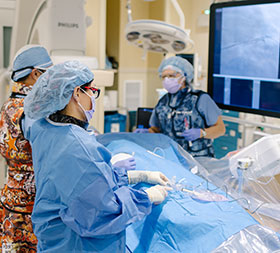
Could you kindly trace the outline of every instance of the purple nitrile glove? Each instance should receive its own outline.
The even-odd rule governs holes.
[[[149,133],[148,129],[146,128],[138,128],[134,130],[133,133]]]
[[[199,138],[200,138],[201,133],[201,129],[199,128],[190,128],[192,129],[187,129],[183,132],[181,136],[183,136],[186,140],[191,141],[193,141]]]
[[[113,167],[118,168],[125,168],[127,170],[135,170],[136,168],[136,163],[134,158],[132,157],[130,158],[129,158],[115,162],[113,165]]]

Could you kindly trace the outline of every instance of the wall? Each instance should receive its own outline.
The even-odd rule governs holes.
[[[127,17],[126,0],[120,0],[120,32],[119,63],[118,82],[119,98],[119,102],[120,106],[124,106],[124,92],[123,94],[124,82],[126,80],[141,80],[143,83],[143,91],[142,106],[149,106],[148,98],[153,97],[148,95],[150,90],[151,89],[147,87],[148,79],[147,73],[149,66],[152,70],[154,64],[148,65],[148,59],[150,59],[150,53],[148,53],[145,60],[142,59],[143,54],[143,50],[127,43],[125,36],[125,27],[127,23]],[[150,3],[142,1],[132,1],[131,7],[132,9],[132,20],[143,19],[148,19],[150,15]]]
[[[120,40],[119,42],[120,34],[120,1],[112,0],[107,0],[107,9],[106,24],[107,22],[106,29],[106,52],[108,56],[113,56],[119,63],[119,52]]]
[[[157,88],[162,88],[162,83],[158,75],[158,74],[157,70],[161,62],[164,57],[162,54],[158,53],[150,52],[147,58],[148,62],[147,81],[147,87],[146,106],[149,107],[153,107],[157,104],[158,100],[158,95],[156,91]],[[156,0],[158,1],[151,2],[149,8],[149,18],[151,19],[164,21],[165,4],[165,0]]]
[[[198,53],[202,69],[201,76],[198,82],[201,84],[199,88],[205,90],[207,89],[207,81],[208,59],[208,50],[209,30],[209,26],[202,26],[204,27],[198,25],[198,20],[201,15],[203,10],[210,8],[212,1],[208,0],[177,0],[180,6],[185,15],[185,28],[191,30],[190,37],[194,42],[194,46],[192,50],[185,53]],[[172,4],[170,0],[166,0],[166,8],[165,17],[166,21],[179,26],[180,22],[179,17]],[[209,19],[206,15],[204,18]]]
[[[112,0],[107,0],[107,4],[106,23],[106,55],[112,57],[119,63],[119,58],[120,36],[120,1]],[[116,72],[114,76],[114,82],[113,86],[105,88],[107,89],[105,90],[117,90],[118,88],[118,73]]]
[[[86,2],[85,9],[87,15],[91,17],[93,22],[92,25],[87,28],[86,43],[86,55],[91,56],[97,57],[99,64],[99,68],[102,69],[105,67],[105,56],[106,34],[106,1],[102,0],[91,0]]]
[[[202,73],[203,81],[201,78],[202,85],[205,90],[207,85],[208,61],[208,54],[209,32],[209,26],[205,26],[203,27],[198,25],[198,20],[201,15],[206,15],[201,12],[206,9],[209,9],[212,2],[213,1],[207,0],[192,0],[192,24],[191,28],[192,32],[192,39],[194,40],[195,44],[195,50],[199,55],[202,67]],[[207,19],[207,15],[203,17]],[[208,21],[209,19],[209,14],[208,16]]]
[[[106,36],[106,1],[102,0],[90,0],[86,2],[85,9],[87,16],[91,17],[93,22],[91,26],[87,28],[86,41],[86,55],[89,56],[97,57],[99,64],[100,69],[105,69],[105,58]],[[104,128],[104,107],[103,98],[105,90],[104,88],[101,88],[100,98],[96,100],[96,108],[99,108],[95,112],[94,116],[90,124],[97,128],[103,134]]]

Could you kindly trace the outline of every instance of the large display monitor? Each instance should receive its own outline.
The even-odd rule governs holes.
[[[276,1],[263,0],[243,1],[220,3],[211,5],[210,12],[209,66],[208,71],[208,92],[220,108],[269,116],[280,117],[280,0]]]

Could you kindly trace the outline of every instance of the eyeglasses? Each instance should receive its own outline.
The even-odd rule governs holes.
[[[162,80],[166,78],[166,77],[169,78],[176,78],[176,77],[178,73],[176,72],[177,73],[163,75],[161,77]]]
[[[36,68],[37,71],[41,72],[41,74],[45,73],[47,71],[44,69],[40,69]]]
[[[88,89],[91,90],[94,95],[95,99],[97,99],[99,97],[100,93],[100,89],[93,87],[88,86],[84,86],[80,88],[84,89]]]
[[[35,68],[34,66],[28,66],[14,71],[12,72],[11,79],[13,79],[15,74],[17,74],[15,73],[26,69],[33,69],[31,70],[35,69],[42,73],[42,74],[47,71],[44,69]]]

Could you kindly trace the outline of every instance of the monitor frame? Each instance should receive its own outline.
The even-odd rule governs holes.
[[[207,90],[208,88],[208,93],[213,99],[214,83],[213,85],[214,79],[213,75],[214,65],[214,61],[215,31],[215,17],[216,9],[222,8],[233,7],[256,5],[262,4],[279,3],[280,6],[280,0],[248,0],[244,1],[237,1],[229,2],[215,3],[210,6],[210,17],[209,38],[209,42],[208,65],[208,85]],[[278,112],[259,109],[240,107],[232,105],[228,105],[221,103],[215,101],[219,108],[233,111],[249,113],[273,117],[280,118],[280,111]],[[279,64],[280,67],[280,61]]]
[[[154,108],[146,107],[139,107],[137,108],[136,119],[136,128],[138,128],[140,124],[139,124],[141,121],[140,116],[141,118],[140,112],[143,111],[147,110],[148,111],[152,114],[152,112]],[[143,126],[145,128],[149,128],[149,126],[144,126],[142,123],[141,126]],[[150,116],[151,118],[151,115]]]

